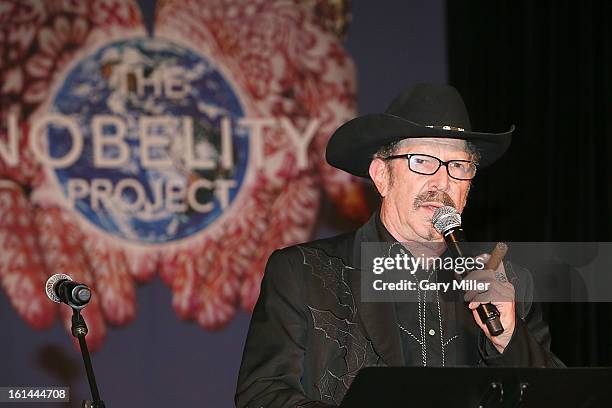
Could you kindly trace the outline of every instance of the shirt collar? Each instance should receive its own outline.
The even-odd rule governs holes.
[[[389,232],[383,223],[380,214],[380,210],[379,210],[376,215],[375,223],[378,236],[381,242],[398,242]]]

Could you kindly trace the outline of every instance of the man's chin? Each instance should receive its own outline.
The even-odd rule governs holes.
[[[415,229],[416,234],[421,238],[423,242],[442,242],[444,241],[443,237],[435,228],[432,223],[431,215],[434,214],[427,211],[421,218],[421,222],[418,229]],[[423,210],[424,212],[427,210]]]
[[[423,234],[419,234],[424,240],[424,242],[435,243],[443,243],[444,241],[443,237],[431,224],[430,219],[429,222],[429,227],[425,230]]]

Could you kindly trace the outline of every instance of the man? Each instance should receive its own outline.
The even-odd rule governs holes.
[[[401,93],[384,113],[358,117],[344,124],[331,136],[325,156],[331,165],[358,176],[371,178],[382,198],[380,211],[355,232],[278,250],[269,259],[261,288],[261,294],[253,314],[239,375],[236,401],[237,407],[325,407],[339,404],[358,371],[365,366],[563,366],[549,351],[550,340],[547,325],[542,321],[540,311],[530,302],[531,284],[529,273],[508,263],[495,270],[476,270],[469,275],[490,284],[485,291],[467,290],[460,302],[438,292],[422,293],[417,302],[362,302],[361,244],[369,242],[401,243],[402,250],[411,248],[409,243],[441,243],[444,239],[431,223],[435,208],[445,205],[454,206],[460,214],[466,204],[471,181],[478,167],[489,165],[502,155],[509,145],[512,131],[497,134],[472,132],[465,106],[458,92],[453,87],[421,84]],[[479,304],[491,302],[498,308],[505,331],[499,336],[492,337],[474,310]],[[431,252],[441,255],[434,245]]]

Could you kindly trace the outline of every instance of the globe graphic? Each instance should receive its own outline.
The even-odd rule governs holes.
[[[151,38],[135,38],[106,45],[78,62],[69,72],[53,98],[50,113],[65,115],[76,122],[82,135],[83,149],[77,160],[69,167],[53,169],[63,193],[68,197],[68,186],[76,180],[86,187],[85,192],[73,198],[74,209],[97,227],[117,237],[138,243],[159,244],[186,238],[206,228],[231,206],[244,180],[249,154],[249,134],[238,123],[244,112],[237,95],[217,67],[205,58],[189,49],[166,40]],[[125,126],[122,141],[127,147],[128,158],[117,165],[104,165],[94,157],[93,122],[108,114]],[[72,138],[68,129],[52,124],[48,129],[48,146],[51,157],[61,157],[71,150]],[[143,164],[142,127],[146,118],[162,118],[166,124],[162,127],[156,122],[145,130],[148,136],[163,141],[145,149],[149,159],[171,165],[155,166]],[[108,143],[103,145],[101,156],[110,160],[122,157],[118,146]],[[112,137],[120,131],[113,123],[104,122],[99,131],[104,138]],[[222,143],[221,120],[229,121],[231,133],[230,152],[227,143]],[[211,164],[207,166],[193,166],[185,159],[189,150],[195,159]],[[198,203],[198,207],[190,206],[187,191],[195,185],[208,187],[193,189],[191,199]],[[222,154],[231,156],[232,167],[221,166]],[[224,181],[227,187],[224,200],[216,189]]]

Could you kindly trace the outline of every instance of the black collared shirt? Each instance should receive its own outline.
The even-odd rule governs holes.
[[[395,302],[396,319],[401,340],[406,366],[443,366],[456,365],[456,352],[455,345],[459,336],[455,323],[455,306],[456,302],[438,291],[417,289],[416,296],[416,301]],[[417,282],[424,279],[434,282],[452,280],[452,276],[443,271],[429,270],[419,270],[409,278]],[[376,226],[379,237],[382,242],[389,242],[398,243],[397,250],[410,256],[410,252],[391,235],[382,222],[378,213],[376,220]]]

